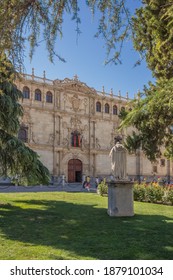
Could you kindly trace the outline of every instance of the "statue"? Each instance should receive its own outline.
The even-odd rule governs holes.
[[[127,173],[126,162],[127,164],[126,157],[126,149],[120,142],[121,138],[119,137],[115,137],[115,144],[113,148],[111,150],[109,155],[111,158],[111,166],[113,175],[115,179],[120,180],[126,180],[127,178]]]

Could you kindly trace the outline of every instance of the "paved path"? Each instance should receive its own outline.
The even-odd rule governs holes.
[[[29,187],[21,186],[16,186],[0,185],[0,193],[4,193],[23,192],[55,192],[59,191],[72,192],[88,192],[88,190],[83,188],[81,183],[71,183],[69,184],[65,184],[65,186],[60,185],[56,186],[57,185],[41,186],[27,186]],[[90,192],[95,192],[97,191],[95,187],[91,185]]]

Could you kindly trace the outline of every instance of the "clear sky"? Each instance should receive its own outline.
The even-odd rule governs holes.
[[[139,89],[142,91],[144,85],[148,84],[148,81],[152,80],[152,74],[147,68],[147,67],[144,61],[140,66],[134,67],[135,62],[139,59],[139,54],[134,51],[131,43],[127,42],[124,48],[121,56],[122,60],[122,65],[115,65],[113,64],[103,65],[106,58],[106,50],[102,39],[93,38],[97,30],[97,18],[93,19],[91,12],[87,8],[84,4],[81,7],[81,21],[80,30],[82,32],[78,38],[75,31],[76,26],[69,16],[65,16],[63,28],[63,38],[57,40],[55,51],[65,59],[66,63],[61,62],[56,57],[54,60],[54,64],[49,63],[48,54],[43,43],[36,49],[32,62],[28,57],[28,51],[26,51],[26,56],[24,64],[25,68],[24,72],[30,74],[33,67],[35,70],[35,75],[39,76],[43,76],[43,71],[46,70],[46,77],[50,79],[56,79],[73,78],[76,73],[80,81],[85,83],[89,86],[94,88],[99,91],[101,91],[104,85],[105,92],[110,92],[112,87],[114,94],[117,94],[119,90],[124,97],[127,91],[132,99]],[[134,9],[139,2],[139,0],[130,0],[131,5],[130,8]]]

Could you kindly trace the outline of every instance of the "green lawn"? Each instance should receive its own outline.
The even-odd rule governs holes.
[[[173,259],[173,206],[135,202],[135,217],[112,218],[107,215],[107,198],[91,193],[82,193],[48,192],[46,193],[20,193],[0,194],[0,258],[5,260],[10,259],[27,259],[31,260],[36,259],[53,260],[74,259],[99,259],[103,260],[110,259],[139,259],[143,260],[148,259]]]

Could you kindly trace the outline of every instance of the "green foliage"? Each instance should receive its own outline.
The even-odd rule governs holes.
[[[147,184],[143,183],[145,184],[135,184],[134,187],[134,200],[137,201],[141,201],[155,203],[159,202],[160,203],[169,204],[169,203],[173,204],[173,190],[170,186],[166,186],[164,187],[157,184],[159,183],[153,183]]]
[[[139,149],[141,145],[141,135],[136,134],[133,130],[132,135],[129,135],[126,137],[124,145],[129,152],[130,153],[135,153],[136,155],[137,149]]]
[[[135,184],[134,187],[133,191],[134,195],[134,200],[137,201],[145,201],[146,189],[146,188],[143,184],[139,185],[140,184]]]
[[[102,196],[109,194],[108,193],[108,185],[106,183],[106,179],[105,179],[98,185],[98,189],[97,189],[99,194]]]
[[[168,192],[167,196],[167,200],[173,205],[173,189],[169,189]]]
[[[49,57],[52,62],[54,56],[58,56],[59,60],[66,61],[54,51],[56,38],[62,38],[63,34],[63,29],[64,15],[66,14],[71,15],[71,19],[76,23],[76,27],[77,35],[80,34],[80,9],[81,1],[75,0],[72,1],[68,0],[48,0],[42,1],[30,0],[26,1],[20,0],[14,0],[12,1],[0,1],[0,35],[1,39],[0,46],[0,51],[8,50],[11,58],[15,61],[16,59],[22,63],[22,54],[25,46],[25,42],[29,40],[30,46],[30,56],[32,56],[36,47],[44,41],[49,54]],[[98,23],[98,30],[94,37],[102,37],[105,41],[107,49],[107,56],[111,55],[107,62],[114,61],[116,64],[119,60],[120,54],[123,43],[131,32],[131,25],[129,12],[126,5],[126,0],[87,0],[82,1],[82,5],[86,5],[91,11],[92,16],[97,15]]]
[[[13,82],[15,77],[15,72],[13,66],[3,53],[0,56],[0,110],[0,176],[6,176],[13,177],[17,179],[18,183],[33,184],[49,184],[49,172],[45,166],[40,162],[37,154],[28,147],[26,147],[22,141],[18,140],[17,136],[20,124],[19,121],[19,117],[21,117],[23,113],[23,109],[19,103],[19,99],[22,97],[22,93],[17,89]]]
[[[163,187],[162,187],[158,185],[150,185],[146,187],[145,200],[149,202],[155,203],[157,202],[161,202],[162,200],[162,196],[163,198],[164,192]]]
[[[173,87],[173,9],[172,0],[144,0],[141,8],[137,9],[135,15],[132,20],[133,24],[134,38],[133,36],[134,48],[141,53],[142,57],[146,60],[148,66],[152,71],[153,75],[157,78],[156,85],[150,84],[148,88],[144,87],[144,92],[140,94],[142,98],[135,99],[132,105],[131,103],[133,109],[123,118],[120,127],[133,126],[137,131],[132,136],[128,136],[127,141],[128,149],[131,153],[134,149],[135,143],[134,139],[138,137],[141,141],[143,151],[149,160],[154,161],[163,154],[168,158],[173,158],[173,135],[169,128],[172,124],[173,114],[172,91]],[[163,147],[165,147],[165,151],[163,152]]]
[[[151,84],[149,88],[145,88],[143,96],[140,100],[134,100],[133,105],[133,109],[128,114],[126,118],[121,122],[120,127],[121,128],[128,126],[132,126],[136,128],[138,132],[133,134],[132,136],[141,139],[142,148],[145,154],[149,160],[153,161],[157,159],[163,153],[169,158],[173,157],[173,135],[169,129],[172,124],[173,113],[172,90],[173,86],[173,78],[166,81],[162,80],[158,81],[155,85]],[[134,143],[128,142],[132,150],[134,147]],[[164,146],[166,151],[162,151]]]
[[[117,63],[121,61],[120,57],[122,48],[127,39],[132,39],[134,42],[134,48],[141,53],[146,60],[150,68],[157,77],[172,77],[173,70],[173,66],[172,62],[173,58],[172,44],[173,36],[173,9],[172,0],[138,0],[140,7],[134,11],[134,18],[129,11],[129,1],[123,0],[84,0],[81,5],[86,5],[91,11],[92,16],[96,16],[98,21],[98,30],[94,37],[101,37],[104,39],[107,51],[107,58],[106,63],[111,62]],[[76,23],[76,29],[77,35],[80,34],[80,25],[81,19],[80,15],[81,1],[75,0],[72,1],[68,0],[47,0],[41,1],[31,0],[25,1],[21,0],[5,1],[0,0],[0,35],[1,39],[0,46],[0,51],[8,51],[11,59],[16,60],[22,63],[22,55],[26,42],[30,42],[30,55],[32,58],[35,48],[41,43],[45,42],[51,62],[54,56],[58,56],[60,60],[65,61],[62,57],[55,52],[55,48],[56,38],[61,39],[63,35],[63,31],[64,15],[70,15],[72,20]]]
[[[135,201],[146,202],[157,203],[172,204],[173,206],[173,189],[168,186],[169,187],[165,187],[161,186],[157,183],[152,183],[148,184],[144,183],[141,184],[135,183],[133,187],[134,202]],[[108,194],[108,185],[106,184],[106,180],[104,179],[98,186],[98,194],[102,196],[107,196]]]
[[[172,46],[173,42],[173,5],[172,0],[144,0],[143,3],[144,5],[139,9],[137,9],[135,17],[133,17],[134,41],[134,46],[136,50],[140,52],[143,57],[145,58],[149,68],[151,69],[156,78],[163,78],[170,79],[173,75],[173,50]]]

